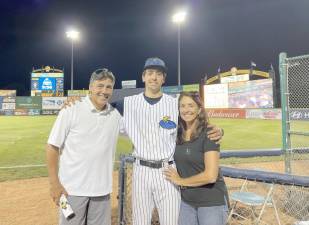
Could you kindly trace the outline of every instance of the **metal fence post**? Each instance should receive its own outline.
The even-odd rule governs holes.
[[[124,180],[125,174],[125,157],[126,156],[122,155],[120,157],[121,162],[120,165],[118,172],[119,170],[118,180],[119,178],[118,193],[118,205],[119,225],[124,225],[124,207],[125,189],[124,190],[125,182],[125,178]]]
[[[290,127],[289,119],[288,106],[288,97],[287,76],[288,68],[286,59],[288,54],[283,52],[279,54],[279,63],[280,81],[281,95],[282,127],[282,150],[284,151],[285,157],[285,172],[289,174],[291,173],[291,155],[289,141],[290,139],[288,135],[289,135]]]

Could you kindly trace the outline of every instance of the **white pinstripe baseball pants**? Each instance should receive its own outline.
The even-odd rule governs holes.
[[[134,163],[133,170],[132,201],[133,221],[133,225],[150,225],[151,223],[152,212],[155,206],[157,207],[160,221],[160,225],[178,225],[178,220],[180,204],[181,199],[180,194],[178,187],[173,184],[165,179],[163,175],[163,168],[159,169],[142,166],[137,163]]]

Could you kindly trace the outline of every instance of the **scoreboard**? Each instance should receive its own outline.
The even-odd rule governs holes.
[[[64,96],[64,74],[62,70],[51,68],[47,66],[42,69],[37,69],[32,71],[31,76],[31,96],[43,96],[43,97],[47,96],[49,97]]]

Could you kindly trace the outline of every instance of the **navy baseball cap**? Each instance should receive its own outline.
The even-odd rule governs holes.
[[[146,61],[144,66],[144,70],[149,69],[158,69],[164,72],[165,73],[167,72],[167,68],[163,60],[157,57],[151,57],[153,58],[148,58]]]

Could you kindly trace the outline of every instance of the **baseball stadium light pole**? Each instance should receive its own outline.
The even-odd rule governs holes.
[[[73,77],[74,79],[73,67],[74,63],[73,59],[74,59],[73,55],[74,51],[74,41],[78,39],[79,35],[79,32],[74,30],[71,30],[69,31],[66,32],[67,39],[68,37],[71,41],[71,90],[75,89],[74,88],[73,79],[74,81]]]
[[[182,85],[181,84],[181,71],[180,48],[181,34],[180,36],[181,30],[181,25],[185,20],[186,16],[186,12],[184,11],[180,11],[175,14],[174,14],[172,18],[173,22],[177,24],[178,28],[178,86]]]

